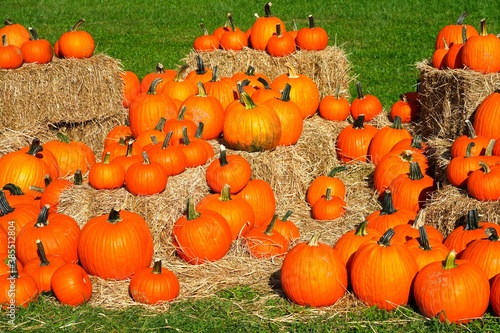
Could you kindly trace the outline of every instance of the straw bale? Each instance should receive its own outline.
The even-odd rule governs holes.
[[[206,169],[209,163],[217,158],[220,145],[218,141],[210,140],[216,152],[215,157],[203,166],[188,169],[182,174],[170,177],[165,192],[150,196],[134,196],[123,189],[106,191],[93,189],[87,184],[74,187],[62,194],[59,212],[70,215],[82,226],[93,216],[108,214],[112,207],[133,211],[144,217],[150,226],[153,234],[155,257],[163,260],[163,264],[177,275],[181,284],[180,299],[211,297],[223,288],[247,285],[275,294],[279,288],[279,274],[282,258],[258,259],[251,257],[241,240],[235,241],[227,256],[215,262],[198,265],[189,265],[177,257],[171,239],[173,224],[185,211],[187,198],[191,197],[196,203],[210,192],[205,177]],[[293,212],[291,218],[301,230],[301,241],[308,241],[315,233],[321,233],[320,241],[333,245],[342,234],[356,226],[370,213],[380,208],[377,195],[369,183],[374,166],[368,163],[352,163],[348,170],[337,175],[347,186],[345,217],[327,221],[315,221],[310,216],[310,208],[305,201],[306,188],[315,177],[325,174],[340,163],[335,154],[335,137],[349,122],[333,122],[325,120],[316,115],[304,121],[304,132],[295,146],[279,147],[272,151],[252,153],[228,150],[228,154],[239,154],[247,158],[251,165],[254,179],[268,180],[274,190],[277,202],[276,214],[283,215],[290,208]],[[97,306],[115,308],[136,305],[127,293],[128,281],[108,281],[93,276],[94,295],[90,303]],[[161,311],[169,306],[165,305],[155,308]]]
[[[466,69],[450,69],[440,70],[435,68],[430,65],[430,60],[427,59],[416,64],[417,68],[420,73],[420,81],[419,90],[421,107],[420,116],[420,130],[423,137],[427,138],[435,136],[440,138],[453,140],[464,133],[465,129],[465,120],[471,120],[477,107],[484,99],[488,95],[500,88],[500,73],[484,74]]]
[[[256,71],[264,74],[271,80],[282,74],[288,73],[287,67],[284,65],[288,62],[294,66],[298,73],[308,76],[315,81],[320,91],[320,96],[333,95],[338,87],[340,88],[339,94],[344,97],[349,98],[349,84],[354,78],[351,74],[351,66],[343,49],[337,46],[327,46],[327,48],[321,51],[309,51],[299,50],[288,56],[284,57],[272,57],[265,52],[247,48],[240,51],[224,50],[216,50],[212,52],[203,52],[199,53],[193,50],[182,60],[192,68],[196,68],[198,54],[202,57],[207,67],[213,68],[214,66],[218,66],[219,75],[224,77],[231,76],[235,73],[240,71],[245,72],[250,65],[254,67]]]
[[[123,114],[124,110],[122,103],[123,80],[119,74],[122,70],[118,61],[104,54],[97,54],[89,58],[83,59],[62,59],[54,58],[49,64],[26,64],[15,70],[0,70],[0,133],[8,129],[12,131],[24,131],[31,134],[35,133],[41,128],[49,129],[69,125],[73,127],[79,124],[84,124],[90,121],[99,121]]]

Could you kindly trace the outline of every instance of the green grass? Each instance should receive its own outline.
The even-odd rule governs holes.
[[[500,321],[490,314],[467,325],[448,325],[425,319],[411,308],[403,308],[390,312],[369,308],[339,313],[334,310],[318,311],[294,305],[274,294],[254,290],[246,285],[238,288],[220,291],[218,295],[208,299],[175,301],[166,313],[158,313],[138,307],[121,310],[110,310],[86,306],[72,308],[56,305],[52,299],[45,296],[27,308],[18,310],[14,327],[7,325],[5,316],[0,316],[0,331],[20,330],[92,332],[158,331],[187,332],[325,332],[338,331],[349,332],[439,332],[500,331]],[[414,90],[419,75],[414,64],[432,55],[436,34],[442,26],[453,23],[463,11],[471,12],[466,22],[479,28],[479,19],[487,18],[489,33],[500,33],[500,8],[495,1],[472,1],[448,0],[437,2],[409,0],[352,1],[336,0],[273,1],[272,11],[289,25],[294,18],[299,27],[307,26],[307,14],[313,14],[317,25],[326,29],[331,39],[330,44],[342,45],[352,65],[353,73],[363,85],[365,92],[379,97],[387,111],[401,93]],[[173,1],[163,0],[150,1],[86,0],[76,1],[48,0],[42,1],[11,0],[2,2],[2,15],[24,25],[36,28],[40,36],[53,42],[79,19],[86,18],[84,29],[93,35],[97,44],[96,53],[105,53],[120,60],[124,68],[135,72],[141,77],[154,70],[156,63],[161,62],[167,68],[175,68],[191,49],[194,38],[202,32],[198,23],[203,22],[211,30],[224,23],[227,12],[232,12],[236,24],[243,29],[249,28],[254,20],[253,13],[263,14],[264,1],[194,0]],[[351,86],[351,95],[356,96],[355,87]]]

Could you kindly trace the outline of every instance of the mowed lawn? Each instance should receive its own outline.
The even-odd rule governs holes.
[[[61,306],[45,295],[25,309],[17,309],[15,327],[7,323],[8,317],[0,313],[0,331],[26,331],[123,332],[127,331],[204,332],[393,332],[459,332],[500,331],[500,321],[489,312],[483,318],[464,325],[448,325],[424,318],[410,306],[390,312],[361,306],[316,310],[298,306],[277,295],[270,289],[268,293],[256,290],[249,286],[220,290],[214,297],[208,298],[176,301],[164,313],[140,306],[111,310],[86,305],[74,308]],[[414,64],[431,56],[438,31],[447,24],[453,24],[463,11],[470,12],[465,22],[479,28],[479,20],[486,17],[489,33],[500,34],[500,5],[494,1],[462,1],[458,0],[434,1],[339,1],[310,0],[306,1],[289,1],[275,0],[271,8],[273,14],[280,17],[290,28],[293,18],[299,28],[307,25],[307,15],[313,14],[316,25],[325,29],[331,38],[329,44],[341,46],[345,51],[352,66],[352,75],[363,84],[364,92],[378,96],[387,111],[403,92],[414,91],[419,74]],[[3,17],[36,29],[40,37],[53,42],[81,18],[87,20],[81,28],[92,34],[96,42],[96,53],[104,53],[120,60],[124,69],[136,72],[140,78],[155,70],[156,63],[162,63],[165,68],[177,68],[191,49],[194,38],[202,33],[199,23],[203,22],[210,31],[224,24],[227,13],[231,12],[237,26],[244,30],[250,28],[255,19],[254,12],[264,16],[264,1],[193,0],[175,1],[162,0],[152,1],[85,0],[77,1],[32,1],[4,0],[0,8]],[[352,99],[357,95],[354,83],[350,88]]]

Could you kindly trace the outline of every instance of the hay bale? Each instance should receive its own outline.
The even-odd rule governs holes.
[[[104,54],[97,54],[89,58],[83,59],[61,59],[55,58],[49,64],[26,64],[15,70],[0,70],[0,129],[2,133],[7,129],[14,131],[24,131],[29,132],[44,129],[56,128],[70,124],[81,124],[91,121],[97,121],[124,114],[122,103],[123,80],[120,75],[122,69],[118,61]]]
[[[464,69],[452,69],[440,70],[431,66],[430,61],[427,59],[416,64],[417,68],[420,73],[420,83],[419,88],[421,108],[420,115],[420,134],[425,138],[436,137],[452,140],[463,134],[466,128],[465,124],[465,120],[473,118],[473,114],[477,107],[484,99],[488,95],[500,88],[500,73],[484,74],[470,70]]]
[[[280,74],[289,73],[285,65],[288,61],[295,67],[298,73],[303,74],[313,79],[319,88],[321,97],[334,94],[337,87],[340,87],[339,95],[344,97],[349,98],[349,83],[354,79],[350,74],[351,66],[343,49],[337,46],[327,46],[327,48],[321,51],[307,51],[299,50],[288,56],[284,57],[272,57],[265,52],[256,50],[250,48],[246,48],[241,51],[234,51],[216,50],[212,52],[207,52],[199,53],[193,50],[182,60],[192,68],[196,68],[198,55],[200,55],[207,66],[212,68],[217,65],[220,76],[231,76],[235,73],[241,71],[245,72],[250,65],[254,67],[256,71],[265,74],[271,81]]]
[[[134,211],[144,217],[150,226],[153,234],[155,257],[163,260],[163,264],[177,275],[181,284],[180,299],[199,298],[212,296],[221,289],[244,285],[251,285],[268,292],[272,286],[280,283],[276,278],[281,266],[282,258],[270,260],[255,259],[249,255],[241,240],[235,242],[227,255],[218,261],[201,265],[189,265],[177,257],[171,239],[171,234],[174,222],[185,212],[186,201],[189,196],[196,202],[206,195],[210,193],[205,177],[206,169],[210,161],[206,165],[188,169],[183,173],[169,178],[166,190],[160,194],[149,196],[133,196],[124,189],[108,191],[96,191],[86,184],[71,189],[63,193],[58,212],[71,215],[82,227],[90,217],[102,214],[108,214],[112,207]],[[353,163],[347,171],[339,174],[339,178],[346,184],[347,191],[346,198],[347,210],[344,217],[329,221],[315,221],[310,216],[310,208],[305,201],[305,195],[310,182],[316,177],[327,173],[333,167],[340,165],[335,153],[335,137],[349,122],[329,122],[317,116],[304,120],[304,132],[295,146],[279,147],[272,151],[250,153],[228,150],[228,154],[239,154],[247,158],[251,165],[254,179],[263,179],[269,182],[274,190],[277,201],[277,213],[281,215],[290,209],[294,212],[290,219],[296,223],[301,231],[301,241],[308,241],[316,233],[321,233],[321,241],[331,245],[345,232],[352,229],[370,213],[380,208],[376,193],[369,185],[369,180],[374,169],[373,164],[363,163]],[[111,308],[117,308],[136,305],[128,295],[128,281],[108,281],[93,277],[94,295],[90,303],[92,305]],[[219,142],[212,140],[212,144],[218,157]],[[158,308],[163,310],[167,305]]]

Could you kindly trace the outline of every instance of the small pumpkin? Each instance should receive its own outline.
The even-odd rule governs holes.
[[[282,33],[281,25],[278,23],[276,26],[276,32],[269,39],[266,48],[267,53],[273,57],[282,57],[287,56],[295,52],[296,48],[296,44],[294,39],[291,35],[286,33]]]
[[[86,31],[82,30],[77,30],[85,21],[85,19],[80,19],[70,30],[62,34],[59,38],[58,42],[59,52],[62,57],[67,58],[88,58],[92,56],[94,52],[95,48],[95,43],[93,38],[91,34]]]
[[[37,300],[39,292],[36,282],[30,275],[24,272],[20,273],[15,266],[12,272],[6,274],[0,275],[0,304],[3,310],[8,309],[12,306],[17,307],[27,307],[32,302]],[[14,287],[15,292],[12,291]]]
[[[230,25],[230,29],[222,34],[219,41],[219,45],[221,49],[228,50],[239,51],[248,46],[248,39],[246,35],[242,30],[235,26],[233,18],[231,13],[227,13],[227,17]]]
[[[469,260],[477,264],[486,274],[490,281],[498,274],[500,273],[500,253],[499,249],[500,245],[499,238],[496,228],[485,228],[484,232],[487,238],[483,238],[477,239],[468,244],[460,256],[460,259],[465,260]]]
[[[196,37],[193,43],[193,48],[198,52],[210,52],[219,49],[219,38],[213,34],[210,34],[207,29],[203,23],[200,23],[200,26],[203,32],[203,35]]]
[[[342,121],[346,120],[350,113],[350,104],[346,97],[340,96],[340,86],[337,86],[336,90],[334,95],[328,95],[323,97],[320,102],[318,110],[319,115],[323,118],[328,120],[337,121]]]
[[[22,53],[19,47],[12,45],[8,44],[6,34],[1,35],[2,41],[0,48],[0,69],[15,69],[21,67],[24,61]]]
[[[270,223],[265,226],[256,227],[247,232],[244,238],[248,252],[255,258],[269,258],[277,256],[284,256],[288,250],[289,242],[283,235],[273,229],[279,215],[274,215]]]
[[[333,220],[338,218],[344,215],[346,211],[346,204],[343,198],[332,194],[332,189],[328,186],[325,193],[320,199],[319,198],[311,208],[311,215],[313,219],[318,220]]]
[[[378,97],[374,95],[370,94],[364,94],[362,88],[361,82],[358,81],[356,84],[357,92],[357,97],[351,101],[350,109],[350,113],[353,118],[356,119],[362,114],[365,116],[364,120],[368,122],[383,111],[383,107]]]
[[[77,306],[88,302],[92,296],[92,283],[86,271],[80,266],[74,263],[66,263],[55,270],[52,276],[51,283],[51,288],[54,295],[61,304],[72,306]]]
[[[224,145],[220,145],[220,154],[219,159],[213,161],[207,166],[206,175],[207,184],[213,192],[220,193],[222,189],[226,184],[230,186],[232,195],[240,191],[247,185],[251,178],[252,172],[250,164],[243,156],[234,154],[227,155],[226,149]]]
[[[335,195],[345,200],[346,192],[346,188],[344,182],[336,176],[340,172],[346,171],[348,168],[345,166],[339,166],[331,169],[328,174],[319,176],[314,179],[309,186],[307,190],[306,199],[307,203],[312,207],[326,192],[327,188],[330,188],[332,195]]]
[[[470,14],[467,12],[463,12],[458,18],[455,24],[451,24],[447,25],[440,29],[436,37],[435,48],[436,49],[444,48],[444,44],[443,39],[447,41],[450,46],[454,44],[462,42],[462,26],[466,25],[467,34],[467,38],[468,38],[474,35],[478,35],[479,33],[473,26],[468,24],[464,24],[464,19]]]
[[[327,47],[328,43],[328,35],[325,29],[315,25],[314,19],[312,15],[308,15],[309,26],[299,29],[296,36],[295,40],[298,48],[302,50],[315,51],[319,51],[323,50]]]
[[[135,195],[150,195],[160,193],[164,191],[167,185],[168,179],[167,173],[164,167],[159,162],[152,162],[146,152],[142,152],[143,161],[134,163],[130,166],[125,174],[125,188],[131,193]]]
[[[300,231],[296,224],[292,221],[288,220],[288,219],[294,211],[288,210],[283,216],[282,218],[278,218],[275,223],[274,230],[275,230],[285,237],[290,244],[296,241],[300,238]]]
[[[33,27],[28,27],[32,37],[20,47],[23,57],[24,62],[29,63],[34,63],[43,64],[48,63],[52,60],[53,56],[53,52],[51,43],[46,39],[39,39],[37,32]]]
[[[116,189],[122,187],[124,183],[125,179],[125,169],[120,165],[116,163],[110,163],[110,153],[108,152],[105,156],[103,161],[98,162],[91,166],[88,177],[89,183],[92,187],[99,190],[104,189]]]
[[[410,251],[414,257],[417,263],[419,271],[424,267],[433,262],[446,260],[445,259],[450,250],[440,241],[435,238],[428,238],[427,232],[425,226],[419,226],[418,230],[419,232],[419,238],[413,238],[404,243]]]
[[[265,51],[268,42],[275,32],[277,24],[280,24],[282,28],[282,32],[285,33],[286,31],[285,25],[283,21],[279,18],[272,15],[271,10],[272,2],[267,2],[264,7],[265,15],[257,17],[251,28],[251,32],[249,40],[252,48],[256,50]]]
[[[20,48],[24,43],[30,39],[30,34],[28,29],[19,23],[15,23],[11,18],[4,19],[4,26],[0,28],[0,36],[5,34],[7,39],[7,43],[10,45],[14,45]]]
[[[370,158],[368,152],[370,142],[378,131],[377,128],[369,124],[365,124],[365,114],[360,114],[354,121],[352,125],[349,125],[343,128],[339,133],[336,140],[336,150],[337,158],[344,163],[348,163],[352,161],[367,162]]]

